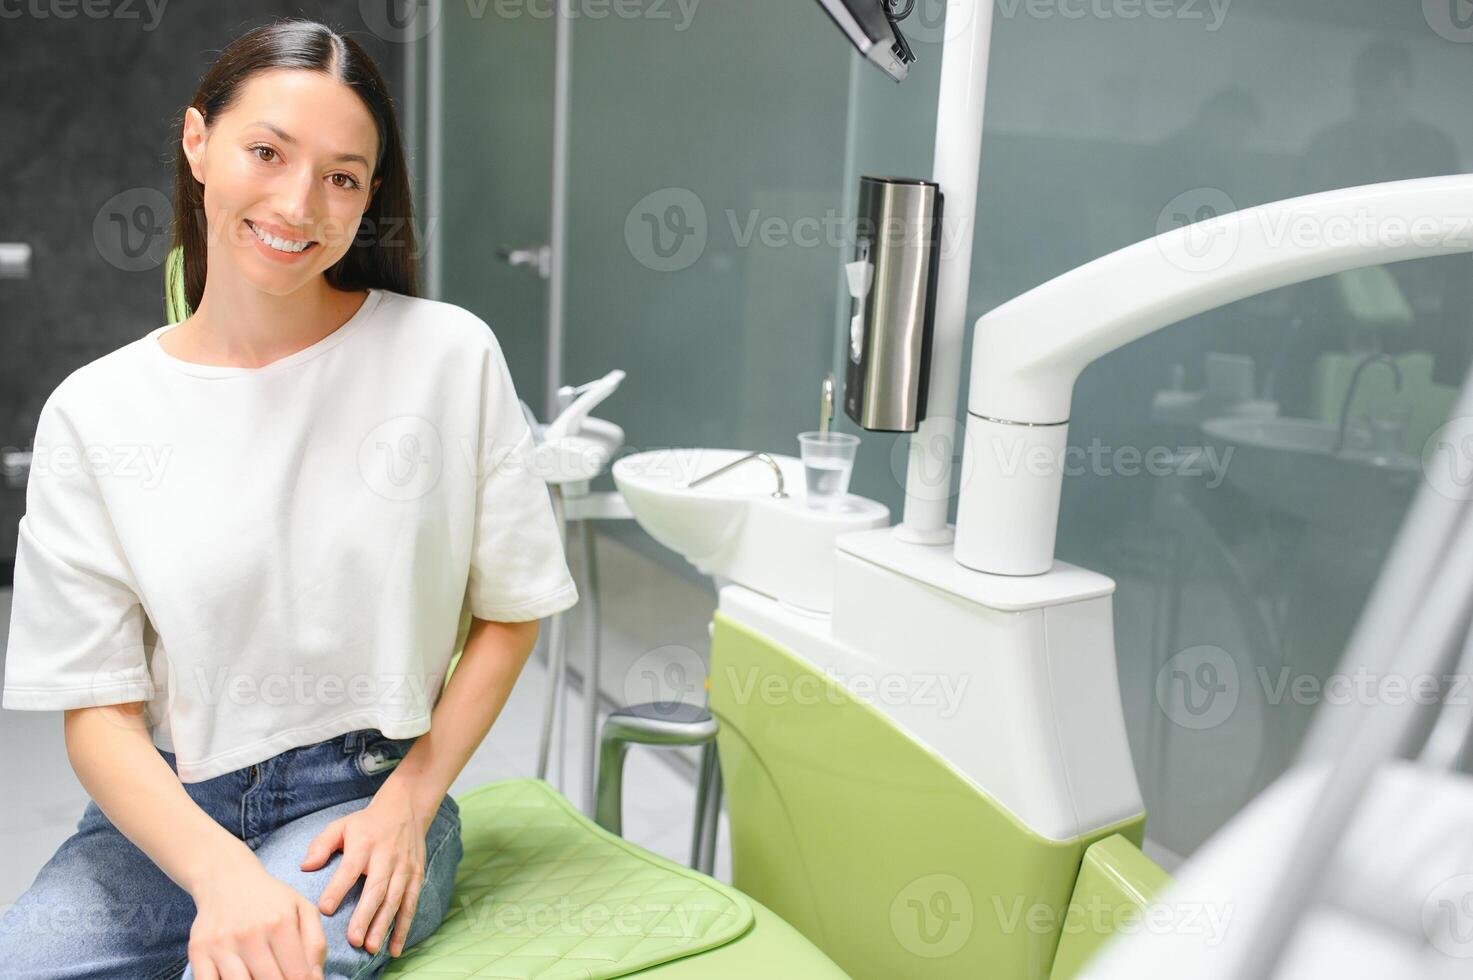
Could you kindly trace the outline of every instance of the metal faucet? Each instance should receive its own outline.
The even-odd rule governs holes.
[[[756,459],[765,462],[772,470],[776,477],[777,489],[770,495],[775,498],[786,498],[783,475],[780,467],[770,454],[760,451],[754,451],[741,457],[687,483],[686,488],[694,487],[738,466],[751,460]]]
[[[1365,368],[1374,363],[1384,363],[1392,370],[1394,377],[1395,392],[1400,393],[1403,381],[1401,369],[1393,357],[1383,352],[1374,352],[1363,357],[1353,370],[1342,405],[1337,437],[1331,454],[1337,454],[1343,451],[1351,405],[1362,374]]]

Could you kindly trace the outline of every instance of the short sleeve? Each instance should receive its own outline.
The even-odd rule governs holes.
[[[38,421],[26,491],[26,510],[19,522],[1,707],[22,710],[56,710],[151,700],[153,693],[144,641],[145,615],[84,445],[64,411],[59,387],[45,402]]]
[[[548,485],[534,470],[535,443],[498,343],[486,327],[489,341],[481,368],[481,451],[478,455],[476,512],[467,597],[471,615],[480,620],[516,622],[540,619],[574,606],[579,594],[568,567]]]

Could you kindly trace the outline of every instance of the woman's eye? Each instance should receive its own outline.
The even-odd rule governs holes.
[[[273,161],[277,151],[269,145],[259,144],[249,147],[250,151],[257,155],[258,161],[268,163]],[[335,186],[344,189],[356,190],[362,185],[350,174],[344,173],[332,174],[330,178],[336,181],[339,177],[348,183],[336,183]],[[272,155],[270,159],[260,156],[263,153]]]

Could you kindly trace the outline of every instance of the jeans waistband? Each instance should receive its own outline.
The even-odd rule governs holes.
[[[351,731],[341,736],[344,754],[351,754],[367,744],[379,741],[405,741],[401,739],[393,739],[386,735],[376,728],[368,728]]]

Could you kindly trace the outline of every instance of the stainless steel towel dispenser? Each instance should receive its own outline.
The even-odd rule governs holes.
[[[929,375],[943,198],[938,184],[922,180],[866,176],[861,178],[856,228],[855,260],[845,266],[852,301],[844,401],[845,413],[857,424],[871,431],[914,432],[925,414],[926,388]]]

